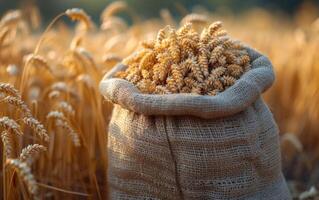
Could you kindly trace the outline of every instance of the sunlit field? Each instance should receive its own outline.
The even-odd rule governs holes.
[[[180,13],[186,17],[177,20],[169,10],[161,10],[159,19],[143,19],[123,2],[118,2],[110,5],[103,10],[100,23],[94,23],[84,9],[70,9],[54,18],[48,27],[40,27],[41,13],[36,6],[29,6],[22,10],[11,10],[2,14],[0,26],[0,122],[2,163],[1,178],[1,193],[3,199],[105,199],[107,195],[107,128],[112,110],[112,104],[104,100],[98,89],[99,83],[105,73],[141,46],[141,41],[156,38],[157,31],[167,25],[178,28],[181,23],[190,22],[199,30],[214,21],[220,20],[230,35],[268,56],[274,65],[276,76],[276,82],[264,97],[274,115],[280,129],[283,171],[292,194],[297,199],[306,199],[317,194],[314,188],[319,189],[319,31],[319,19],[316,11],[310,5],[302,7],[292,19],[283,15],[270,13],[264,10],[256,9],[236,16],[218,12],[213,13],[198,5],[187,13]],[[117,15],[123,12],[127,13],[133,23],[128,23]]]

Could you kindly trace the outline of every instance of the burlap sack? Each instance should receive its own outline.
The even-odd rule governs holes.
[[[274,80],[274,75],[271,64],[267,58],[251,49],[247,48],[252,61],[252,69],[246,73],[231,87],[216,96],[205,96],[185,94],[157,95],[141,94],[134,85],[122,79],[112,78],[115,72],[126,67],[120,64],[106,75],[100,84],[100,90],[107,100],[112,101],[115,105],[109,126],[108,141],[108,179],[111,199],[266,199],[276,199],[281,200],[290,199],[289,191],[281,171],[281,161],[278,137],[278,129],[271,113],[263,101],[260,95],[271,86]]]

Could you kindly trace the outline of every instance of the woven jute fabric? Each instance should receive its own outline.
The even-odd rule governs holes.
[[[186,94],[153,95],[140,93],[134,85],[125,80],[112,77],[118,70],[123,70],[126,66],[120,64],[108,73],[100,83],[100,90],[104,97],[115,104],[108,130],[108,178],[110,199],[250,199],[285,200],[291,198],[281,170],[281,160],[277,126],[270,111],[261,98],[261,94],[271,86],[274,80],[274,75],[271,63],[267,58],[254,50],[246,47],[252,61],[252,69],[246,73],[232,86],[216,96],[206,96]]]

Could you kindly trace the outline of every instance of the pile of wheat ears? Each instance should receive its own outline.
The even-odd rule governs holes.
[[[39,30],[41,20],[39,11],[35,5],[29,5],[20,10],[9,11],[3,15],[0,21],[0,126],[2,144],[1,151],[3,155],[1,192],[3,199],[75,199],[79,198],[102,199],[107,198],[107,125],[111,115],[112,106],[102,98],[98,91],[98,85],[103,75],[120,61],[129,67],[118,75],[137,85],[143,93],[176,93],[180,92],[215,95],[232,85],[249,67],[249,59],[242,46],[228,37],[219,22],[208,25],[213,21],[222,20],[233,37],[256,48],[269,56],[275,66],[276,76],[275,84],[265,97],[281,129],[284,172],[294,196],[304,198],[315,193],[313,188],[307,193],[299,194],[317,184],[319,167],[315,164],[319,157],[319,128],[317,124],[319,117],[319,88],[317,84],[319,80],[319,20],[314,12],[300,10],[295,17],[294,24],[283,17],[279,18],[261,10],[254,10],[238,17],[230,15],[215,15],[200,6],[195,7],[190,14],[180,13],[184,16],[179,25],[167,9],[160,11],[161,19],[142,20],[125,2],[117,1],[105,8],[101,16],[101,24],[99,28],[82,9],[70,9],[58,15],[40,35]],[[132,19],[134,25],[129,25],[120,17],[116,15],[120,12],[127,12]],[[75,21],[76,25],[73,30],[62,22],[68,19]],[[168,62],[172,64],[170,69],[165,67]]]
[[[250,63],[250,59],[246,51],[242,45],[228,37],[226,31],[221,29],[222,23],[218,21],[213,23],[199,35],[192,27],[192,23],[187,23],[177,31],[169,26],[166,27],[158,32],[156,40],[146,41],[142,42],[143,49],[124,59],[123,64],[127,65],[128,69],[117,73],[117,77],[124,78],[137,86],[141,92],[152,94],[191,93],[202,95],[210,95],[214,96],[223,91],[234,84],[237,79],[246,71],[249,70]]]

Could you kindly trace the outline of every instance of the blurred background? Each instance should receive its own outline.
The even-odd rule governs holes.
[[[160,9],[167,8],[175,17],[180,18],[188,12],[195,6],[200,6],[204,7],[212,12],[219,12],[237,14],[256,8],[262,8],[274,13],[279,13],[287,17],[293,18],[294,14],[299,11],[304,6],[305,6],[312,11],[319,5],[319,0],[244,0],[246,1],[238,0],[178,0],[174,1],[168,0],[125,0],[130,8],[136,11],[141,18],[159,17]],[[96,21],[98,20],[100,14],[106,6],[115,0],[39,0],[0,0],[0,14],[10,9],[22,8],[31,4],[36,4],[41,11],[44,21],[48,21],[54,17],[54,16],[68,8],[73,7],[80,7],[85,9],[92,17]]]

